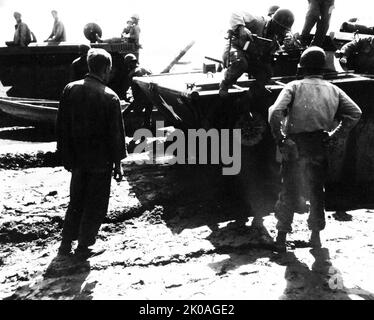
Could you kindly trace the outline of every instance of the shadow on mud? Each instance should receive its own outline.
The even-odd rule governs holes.
[[[341,273],[331,262],[328,248],[310,249],[310,254],[314,257],[314,261],[310,269],[305,263],[299,260],[293,252],[288,252],[285,254],[274,256],[272,260],[279,265],[286,266],[285,277],[287,284],[283,294],[279,299],[286,300],[352,300],[351,294],[366,300],[374,300],[374,294],[359,288],[352,289],[345,287],[343,277]]]

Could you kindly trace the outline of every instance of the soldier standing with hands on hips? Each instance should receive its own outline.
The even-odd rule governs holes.
[[[361,111],[357,104],[343,91],[333,84],[323,79],[323,74],[326,68],[326,56],[324,50],[318,47],[309,47],[300,57],[299,70],[305,78],[291,82],[286,85],[269,111],[269,121],[272,132],[282,155],[282,189],[275,207],[275,215],[278,221],[277,226],[278,233],[276,241],[276,250],[282,252],[286,251],[286,236],[292,229],[293,218],[299,202],[302,182],[305,186],[310,200],[310,212],[308,222],[308,228],[312,231],[310,241],[312,247],[321,247],[320,233],[325,227],[324,196],[324,185],[327,173],[327,147],[332,144],[338,139],[345,138],[361,117]],[[335,127],[334,120],[339,120],[339,125]]]

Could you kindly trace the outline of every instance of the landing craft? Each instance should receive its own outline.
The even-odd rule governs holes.
[[[73,80],[82,79],[87,71],[86,54],[90,48],[103,48],[111,54],[113,61],[113,66],[109,86],[121,97],[122,92],[121,88],[125,80],[123,74],[124,63],[123,59],[126,54],[131,53],[138,55],[138,50],[133,43],[118,42],[105,42],[101,43],[79,44],[63,42],[59,43],[32,43],[27,47],[0,47],[0,89],[2,93],[0,97],[0,110],[20,120],[36,125],[54,125],[57,113],[58,103],[61,93],[66,84]],[[92,41],[92,33],[97,32],[101,36],[101,29],[96,23],[88,23],[84,29],[84,33],[88,40]],[[126,108],[126,103],[121,101],[122,108]]]

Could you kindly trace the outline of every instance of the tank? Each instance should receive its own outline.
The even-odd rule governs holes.
[[[157,75],[135,78],[135,81],[168,121],[168,123],[184,130],[191,128],[203,128],[207,130],[214,128],[242,129],[243,154],[247,155],[247,159],[242,159],[242,163],[254,161],[251,174],[247,174],[246,179],[253,179],[256,171],[261,170],[272,173],[270,180],[267,184],[266,193],[276,194],[279,189],[280,183],[278,172],[279,166],[276,161],[276,147],[271,135],[267,121],[268,109],[273,103],[286,83],[297,78],[293,76],[274,77],[267,86],[267,95],[260,99],[249,101],[248,94],[253,88],[254,80],[243,76],[238,80],[237,85],[230,89],[228,99],[223,99],[218,95],[219,84],[223,77],[223,72],[213,73],[192,72],[188,73]],[[363,76],[347,72],[325,74],[327,79],[348,93],[357,104],[362,108],[363,114],[359,123],[351,132],[347,140],[330,154],[330,160],[329,181],[326,187],[327,197],[326,205],[328,210],[345,210],[363,207],[367,208],[374,207],[374,201],[372,197],[374,190],[374,148],[372,144],[374,132],[374,79],[370,76]]]

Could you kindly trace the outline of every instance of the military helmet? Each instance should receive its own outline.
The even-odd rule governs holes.
[[[97,36],[101,38],[102,34],[102,30],[100,26],[98,24],[94,23],[87,23],[84,27],[84,34],[87,39],[92,43],[95,43],[97,39]]]
[[[134,19],[139,20],[139,15],[137,14],[132,14],[130,18]]]
[[[272,17],[272,20],[282,27],[287,30],[290,30],[294,22],[295,18],[294,19],[294,14],[288,9],[278,8],[280,9],[277,9]]]
[[[280,7],[276,5],[271,6],[268,10],[268,16],[272,16]]]
[[[326,56],[325,51],[321,48],[316,46],[312,46],[305,50],[301,56],[300,61],[298,66],[299,68],[308,69],[316,69],[321,70],[326,68]]]
[[[131,54],[127,54],[124,58],[125,63],[128,64],[132,62],[137,62],[137,59],[135,55],[130,53]]]

